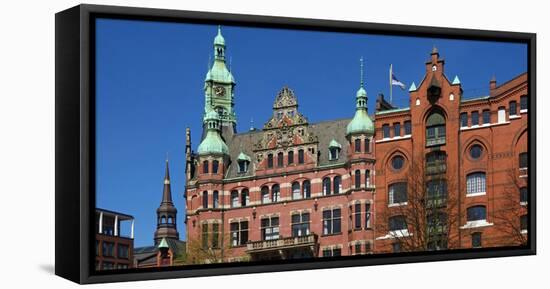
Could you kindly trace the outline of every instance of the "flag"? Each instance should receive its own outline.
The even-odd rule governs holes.
[[[390,66],[391,81],[391,85],[394,86],[398,86],[403,90],[405,90],[405,84],[397,79],[393,72],[392,73],[391,68]]]

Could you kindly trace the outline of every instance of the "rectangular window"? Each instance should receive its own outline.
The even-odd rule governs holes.
[[[231,207],[239,207],[239,199],[238,192],[236,191],[232,191],[230,196],[231,200]]]
[[[277,166],[279,167],[283,167],[283,162],[284,156],[282,152],[281,152],[277,154]]]
[[[527,110],[528,108],[527,95],[526,97],[525,95],[520,97],[520,110]]]
[[[405,121],[404,124],[405,135],[411,135],[412,132],[411,121]]]
[[[360,243],[356,243],[354,247],[355,254],[361,254],[362,252],[362,247]]]
[[[498,110],[498,123],[504,123],[506,120],[506,112],[504,107],[500,107]]]
[[[520,188],[520,202],[523,203],[527,203],[528,201],[528,191],[527,187],[524,187]]]
[[[401,231],[406,230],[408,229],[406,220],[405,216],[401,216],[403,215],[399,216],[394,216],[389,218],[389,230],[392,231]]]
[[[355,223],[354,228],[357,229],[361,229],[362,222],[361,221],[361,213],[362,215],[361,203],[360,205],[359,203],[354,205],[354,219]]]
[[[482,194],[486,192],[486,177],[485,173],[479,172],[477,173],[473,173],[468,175],[467,178],[467,193],[468,195],[473,194]]]
[[[490,116],[490,110],[483,110],[482,115],[483,120],[483,124],[489,124],[491,123]]]
[[[468,116],[466,112],[460,114],[460,121],[461,127],[468,127]]]
[[[382,127],[383,131],[383,138],[390,138],[390,126],[388,124],[384,124]]]
[[[241,206],[248,206],[250,201],[249,198],[249,191],[247,189],[243,189],[241,193]]]
[[[511,101],[509,104],[509,114],[510,116],[514,116],[517,115],[517,105],[516,101]]]
[[[129,255],[129,249],[128,245],[119,244],[117,250],[117,257],[120,258],[124,259],[128,259]]]
[[[298,213],[292,215],[291,220],[292,237],[296,237],[309,235],[310,233],[310,214],[308,213]]]
[[[234,222],[230,224],[231,244],[231,246],[238,246],[245,245],[248,241],[248,221],[242,221],[240,222]]]
[[[273,154],[268,154],[268,165],[267,163],[268,168],[273,168]]]
[[[337,234],[341,232],[341,209],[328,209],[323,211],[323,235],[326,235]]]
[[[476,126],[479,125],[479,112],[477,111],[473,111],[472,110],[471,115],[472,126]]]
[[[219,193],[218,191],[214,191],[213,194],[213,208],[218,208],[219,206]]]
[[[476,221],[486,220],[486,207],[484,206],[474,206],[467,209],[467,222]]]
[[[294,163],[294,151],[289,151],[288,154],[288,163],[289,165]]]
[[[300,164],[304,164],[304,150],[300,149],[298,152],[298,163]]]
[[[353,150],[356,152],[361,152],[361,139],[355,139],[354,144],[355,149]]]
[[[406,182],[403,182],[399,183],[395,183],[390,185],[388,189],[389,195],[389,196],[388,200],[389,204],[398,204],[407,202],[407,184]]]
[[[208,161],[204,161],[203,164],[203,173],[209,173],[209,163]]]
[[[202,224],[201,244],[203,249],[208,249],[208,224],[206,223],[204,224]]]
[[[365,228],[367,228],[367,229],[371,227],[371,204],[365,204]]]
[[[279,239],[279,217],[267,217],[269,218],[265,218],[261,219],[261,234],[262,240],[274,240]]]
[[[519,165],[520,169],[528,168],[528,154],[524,152],[525,153],[520,153],[519,158]]]
[[[111,257],[114,256],[114,244],[110,242],[103,241],[102,246],[102,255],[105,256]]]
[[[482,234],[479,232],[477,232],[472,234],[472,248],[481,248],[482,246]]]
[[[401,135],[401,127],[400,123],[394,123],[394,137],[400,137]]]
[[[365,151],[366,153],[370,153],[371,152],[370,145],[370,139],[367,137],[365,140]]]
[[[332,256],[335,257],[341,256],[341,248],[334,248],[332,251]]]
[[[219,248],[219,225],[218,223],[214,223],[213,225],[212,223],[212,248]]]
[[[392,244],[392,250],[394,253],[398,253],[401,252],[401,244],[397,242],[393,243]]]
[[[208,193],[209,192],[205,191],[203,193],[203,208],[208,208]]]

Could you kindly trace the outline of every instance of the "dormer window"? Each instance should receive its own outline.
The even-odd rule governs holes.
[[[243,160],[239,160],[238,163],[238,172],[241,173],[246,173],[248,169],[248,162]]]
[[[341,150],[341,146],[337,141],[333,139],[330,143],[329,146],[329,160],[336,160],[340,157],[339,156]]]

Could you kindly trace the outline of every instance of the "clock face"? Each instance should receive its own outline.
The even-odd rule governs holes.
[[[215,86],[214,88],[214,92],[216,96],[224,96],[225,94],[225,88],[221,86]]]

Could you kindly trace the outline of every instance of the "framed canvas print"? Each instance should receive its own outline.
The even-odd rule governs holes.
[[[82,5],[56,13],[56,274],[79,283],[90,283],[433,261],[536,254],[535,133],[535,34],[525,33],[458,29],[106,6]]]

